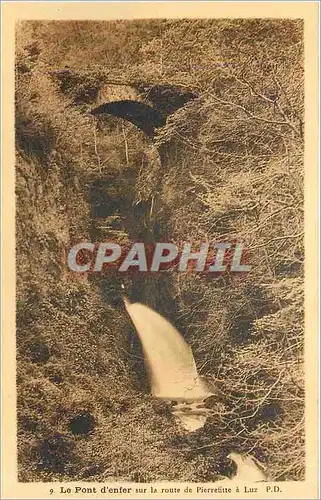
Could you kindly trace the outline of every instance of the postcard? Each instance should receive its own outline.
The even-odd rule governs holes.
[[[318,218],[318,2],[3,2],[3,137],[3,431],[2,498],[112,499],[177,498],[209,499],[318,498],[319,443]]]

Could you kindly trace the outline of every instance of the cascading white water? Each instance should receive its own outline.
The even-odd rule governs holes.
[[[150,381],[152,394],[159,398],[177,402],[172,409],[172,413],[179,423],[189,432],[203,427],[210,411],[201,404],[207,398],[214,395],[203,379],[199,376],[191,349],[182,336],[165,318],[150,308],[140,303],[131,303],[125,298],[126,309],[132,320],[142,344]],[[237,474],[232,478],[221,479],[217,484],[235,482],[255,482],[266,481],[266,476],[257,464],[254,458],[250,456],[245,456],[232,452],[227,457],[237,465]]]
[[[148,307],[140,303],[131,303],[125,298],[125,305],[128,313],[132,320],[142,344],[150,381],[152,394],[159,398],[179,402],[173,409],[173,414],[187,430],[194,430],[203,426],[206,420],[208,412],[200,403],[213,394],[199,375],[191,349],[185,341],[181,334],[162,316]]]

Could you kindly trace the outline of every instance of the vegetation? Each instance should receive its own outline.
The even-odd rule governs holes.
[[[257,456],[272,480],[304,480],[304,383],[303,360],[304,327],[303,264],[303,26],[299,20],[221,19],[94,22],[24,22],[17,27],[16,66],[17,315],[19,481],[86,480],[95,481],[214,481],[221,475],[233,473],[226,455],[232,450]],[[219,276],[179,273],[172,269],[157,275],[126,275],[125,282],[130,297],[150,305],[170,319],[192,346],[199,371],[215,384],[217,394],[206,427],[188,435],[173,420],[169,406],[150,397],[140,346],[122,304],[119,274],[110,272],[102,276],[71,274],[66,265],[67,250],[78,241],[108,239],[122,244],[141,239],[151,243],[162,238],[176,242],[239,241],[245,244],[252,271],[239,277],[225,273]],[[87,112],[102,103],[100,96],[113,90],[113,100],[121,100],[131,93],[157,107],[172,112],[152,140],[131,124],[113,116],[99,122]]]

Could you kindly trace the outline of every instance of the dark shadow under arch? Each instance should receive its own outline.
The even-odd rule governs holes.
[[[150,137],[154,136],[155,128],[162,127],[166,122],[166,118],[159,110],[155,109],[148,105],[139,101],[127,100],[122,100],[103,104],[92,110],[90,113],[95,116],[103,114],[109,114],[126,120],[132,123]]]

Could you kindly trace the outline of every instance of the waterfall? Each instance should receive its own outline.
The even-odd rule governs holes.
[[[173,414],[178,419],[185,429],[194,430],[204,425],[209,411],[201,405],[205,399],[213,394],[199,375],[196,366],[191,348],[186,342],[178,330],[174,328],[169,321],[150,308],[140,303],[131,303],[125,298],[126,309],[136,329],[142,345],[150,381],[151,391],[154,396],[166,400],[173,401],[177,403],[173,408]]]

